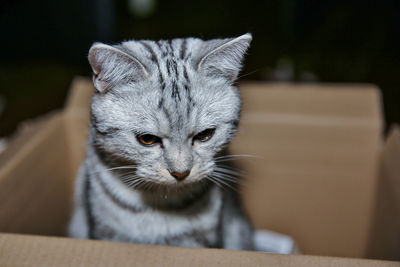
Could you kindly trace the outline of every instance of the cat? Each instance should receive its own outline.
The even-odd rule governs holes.
[[[232,169],[219,164],[232,158],[223,154],[237,130],[241,108],[240,92],[235,85],[245,53],[253,37],[249,33],[235,38],[205,40],[190,38],[155,41],[143,40],[133,40],[114,45],[96,43],[90,48],[88,58],[93,71],[93,81],[95,89],[91,105],[91,124],[86,158],[77,175],[75,199],[75,207],[69,227],[70,237],[163,245],[253,250],[253,228],[242,208],[239,196],[235,189],[237,184]]]

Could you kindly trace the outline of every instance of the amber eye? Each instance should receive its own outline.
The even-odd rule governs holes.
[[[148,134],[144,134],[142,135],[138,135],[136,136],[138,141],[143,145],[147,146],[151,146],[157,143],[161,143],[161,139],[158,137],[154,135]]]
[[[209,140],[210,140],[213,135],[215,131],[215,128],[209,128],[199,133],[193,137],[194,142],[196,140],[197,140],[201,142],[205,142]]]

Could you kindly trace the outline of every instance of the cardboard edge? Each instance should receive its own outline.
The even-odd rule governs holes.
[[[400,245],[400,171],[399,163],[400,155],[400,125],[395,124],[390,126],[390,129],[382,148],[379,163],[379,179],[376,187],[375,194],[374,221],[372,221],[371,234],[368,242],[367,251],[367,257],[379,259],[400,260],[400,255],[399,251]]]
[[[363,266],[367,267],[384,266],[390,267],[400,266],[400,262],[331,257],[296,255],[284,255],[245,251],[234,251],[218,249],[190,248],[159,246],[123,243],[88,240],[79,240],[69,238],[34,236],[15,234],[0,234],[0,262],[2,266],[25,266],[28,262],[30,266],[111,266],[116,265],[123,266],[128,265],[161,266],[280,266],[284,267],[295,266],[301,267],[326,266]]]
[[[69,92],[65,105],[64,111],[70,112],[79,113],[81,109],[83,109],[87,110],[88,108],[86,99],[92,95],[94,91],[94,89],[92,82],[89,78],[80,76],[74,78],[71,84]],[[88,90],[88,88],[92,88],[93,90]]]
[[[27,123],[17,132],[8,145],[7,149],[0,154],[0,181],[2,178],[6,178],[4,174],[6,173],[11,169],[16,167],[26,156],[39,143],[45,138],[46,138],[49,131],[52,131],[52,126],[55,120],[59,120],[62,116],[62,111],[56,111],[38,118]],[[29,142],[26,142],[27,138],[29,138]]]
[[[258,87],[267,85],[276,89],[284,89],[288,87],[299,89],[310,89],[321,88],[321,86],[327,88],[341,88],[346,89],[350,88],[355,89],[362,89],[362,90],[366,89],[380,91],[379,87],[373,83],[356,83],[334,82],[273,82],[257,81],[253,81],[245,80],[239,84],[239,88],[245,87],[247,86],[251,87],[255,86]]]

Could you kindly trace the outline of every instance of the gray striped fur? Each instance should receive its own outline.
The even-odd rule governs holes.
[[[156,41],[140,40],[127,41],[113,46],[97,43],[89,50],[89,59],[94,74],[93,81],[96,89],[91,106],[91,126],[87,155],[77,177],[76,188],[76,204],[68,232],[71,237],[191,247],[216,247],[232,249],[252,249],[252,227],[243,213],[237,193],[228,189],[236,186],[228,181],[216,180],[217,164],[216,158],[233,137],[238,125],[241,105],[239,91],[233,84],[240,70],[242,59],[252,39],[249,33],[236,38],[205,41],[193,38]],[[142,134],[149,134],[159,137],[162,142],[149,146],[142,145],[136,137]],[[216,129],[209,140],[202,142],[196,139],[197,134],[209,128]],[[175,179],[171,173],[183,173],[188,170],[190,174],[182,180]],[[218,185],[229,186],[223,190]]]

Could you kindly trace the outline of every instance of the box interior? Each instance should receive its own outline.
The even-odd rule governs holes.
[[[400,259],[397,254],[400,237],[389,237],[386,225],[397,225],[398,215],[394,222],[386,216],[399,208],[399,192],[391,192],[390,208],[382,210],[378,200],[388,191],[379,185],[384,177],[389,176],[390,184],[398,184],[400,171],[393,171],[398,165],[393,158],[400,155],[398,150],[386,153],[388,159],[381,159],[382,142],[382,118],[379,91],[372,86],[320,85],[260,84],[253,83],[241,85],[244,106],[240,129],[231,149],[233,154],[243,154],[257,156],[244,158],[237,163],[247,174],[242,193],[246,208],[256,227],[275,231],[290,235],[296,240],[304,254],[363,258],[368,257],[388,259]],[[58,236],[64,236],[73,201],[72,197],[74,177],[85,152],[90,99],[93,89],[90,80],[83,78],[75,79],[65,109],[29,123],[23,127],[11,143],[9,149],[0,156],[0,232]],[[397,133],[391,142],[397,143],[400,138]],[[381,160],[390,165],[382,168]],[[393,229],[398,236],[400,231]]]

